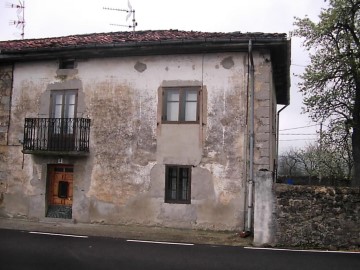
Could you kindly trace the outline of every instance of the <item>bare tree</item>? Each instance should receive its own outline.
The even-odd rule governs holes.
[[[301,169],[299,161],[297,158],[297,151],[299,150],[294,149],[290,149],[282,154],[279,158],[279,167],[278,174],[282,176],[287,176],[291,177],[296,176],[301,176]]]

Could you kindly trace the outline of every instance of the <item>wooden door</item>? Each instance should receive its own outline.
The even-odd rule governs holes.
[[[48,201],[49,205],[55,205],[72,206],[73,200],[73,165],[49,165],[49,176],[48,197]]]

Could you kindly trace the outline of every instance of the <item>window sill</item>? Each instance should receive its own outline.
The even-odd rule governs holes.
[[[78,70],[76,69],[59,69],[56,71],[56,75],[59,76],[72,76],[78,74]]]
[[[199,121],[162,121],[161,124],[177,124],[181,125],[186,124],[200,124]]]
[[[165,203],[170,204],[191,204],[191,201],[181,201],[175,200],[177,201],[170,200],[172,201],[166,200]]]

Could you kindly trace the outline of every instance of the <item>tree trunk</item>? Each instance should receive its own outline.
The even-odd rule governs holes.
[[[359,187],[360,185],[360,82],[359,78],[355,78],[355,100],[353,114],[353,124],[352,145],[353,154],[354,168],[354,174],[351,183],[351,185],[355,187]]]
[[[355,187],[360,186],[360,131],[358,127],[353,129],[352,142],[353,153],[354,167],[354,174],[351,181],[351,185]]]

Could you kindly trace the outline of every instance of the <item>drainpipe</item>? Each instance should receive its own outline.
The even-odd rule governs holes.
[[[276,167],[275,180],[274,178],[275,182],[277,178],[279,158],[279,126],[280,114],[285,108],[289,106],[290,105],[286,105],[280,109],[277,113],[276,122],[276,132],[277,130],[276,137],[276,164],[275,169]]]
[[[254,65],[252,51],[252,41],[250,38],[248,48],[248,53],[250,68],[249,88],[250,90],[250,109],[249,138],[249,176],[247,188],[248,188],[247,197],[248,198],[247,203],[247,216],[245,228],[245,233],[250,234],[252,227],[252,223],[253,201],[253,196],[254,174],[254,81],[255,77],[254,73],[255,73]]]

